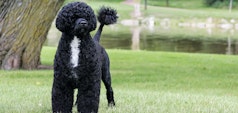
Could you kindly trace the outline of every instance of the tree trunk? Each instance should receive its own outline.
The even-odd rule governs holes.
[[[147,10],[147,0],[145,0],[145,10]]]
[[[1,0],[0,3],[0,65],[2,69],[10,70],[13,69],[36,69],[40,63],[40,54],[43,44],[45,41],[47,34],[52,22],[61,6],[65,0]]]
[[[169,7],[169,0],[166,0],[166,7]]]

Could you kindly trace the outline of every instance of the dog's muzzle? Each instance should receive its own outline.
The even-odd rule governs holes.
[[[80,18],[76,20],[74,29],[74,33],[77,35],[79,35],[83,33],[88,31],[88,21],[87,20],[83,18]]]

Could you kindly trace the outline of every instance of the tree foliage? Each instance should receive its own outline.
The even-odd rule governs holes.
[[[209,7],[222,8],[227,8],[229,6],[230,0],[204,0],[204,4]],[[233,0],[233,6],[236,7],[237,7],[238,0]]]

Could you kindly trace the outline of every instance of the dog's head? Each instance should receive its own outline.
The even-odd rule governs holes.
[[[59,13],[56,19],[56,27],[62,32],[70,33],[71,34],[77,36],[81,34],[88,33],[94,30],[95,30],[97,22],[96,17],[92,8],[85,3],[83,2],[72,2],[74,3],[70,3],[63,7]]]

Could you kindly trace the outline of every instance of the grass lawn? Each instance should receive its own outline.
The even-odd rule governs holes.
[[[119,20],[124,19],[128,19],[132,17],[130,17],[132,10],[133,12],[133,7],[128,5],[126,5],[122,3],[121,4],[121,0],[109,2],[111,0],[85,0],[86,3],[91,6],[94,10],[94,11],[96,15],[98,10],[99,10],[101,6],[106,6],[111,7],[117,10],[119,18]],[[65,3],[66,4],[70,2],[80,1],[82,0],[66,0]]]
[[[114,109],[107,108],[106,96],[104,87],[102,86],[100,105],[99,113],[103,113],[183,113],[236,113],[238,110],[238,60],[237,56],[216,55],[206,54],[195,54],[179,53],[159,52],[137,51],[115,50],[108,50],[111,61],[111,65],[112,81],[115,94],[116,106]],[[22,70],[18,71],[6,71],[0,70],[0,90],[1,94],[0,99],[0,113],[44,113],[51,112],[51,88],[53,76],[53,70],[26,71]],[[52,65],[55,51],[55,47],[44,47],[42,53],[42,60],[43,64]],[[77,111],[75,107],[73,111]]]
[[[174,7],[183,8],[187,8],[191,9],[196,8],[202,8],[206,7],[204,3],[205,0],[168,0],[169,1],[168,4],[169,2],[169,7]],[[149,5],[158,6],[166,6],[166,2],[167,0],[147,0],[147,2]],[[141,0],[141,3],[144,4],[145,0]]]
[[[217,8],[211,8],[203,6],[203,0],[174,0],[170,1],[170,6],[172,7],[165,7],[165,0],[163,1],[153,0],[155,1],[148,1],[150,4],[157,3],[158,6],[154,6],[148,5],[148,9],[144,11],[144,3],[142,0],[140,9],[143,17],[151,16],[151,15],[156,17],[157,18],[169,18],[183,20],[197,19],[206,19],[210,17],[214,18],[231,19],[238,19],[238,11],[235,7],[230,14],[228,8],[227,9]],[[117,9],[119,17],[119,21],[122,20],[131,18],[131,15],[134,10],[134,6],[132,5],[127,5],[120,1],[120,0],[112,2],[107,2],[110,0],[102,0],[98,1],[94,0],[86,0],[84,1],[94,9],[96,14],[98,9],[102,6],[109,6],[114,8]],[[64,4],[75,1],[81,1],[79,0],[66,0]]]
[[[149,5],[148,10],[142,10],[145,16],[149,16],[152,15],[159,18],[165,18],[182,19],[205,19],[210,17],[218,19],[220,18],[220,19],[224,18],[225,19],[238,19],[238,10],[233,10],[230,14],[228,10],[229,9],[222,9],[208,8],[190,9],[175,8],[163,7],[150,6]]]

